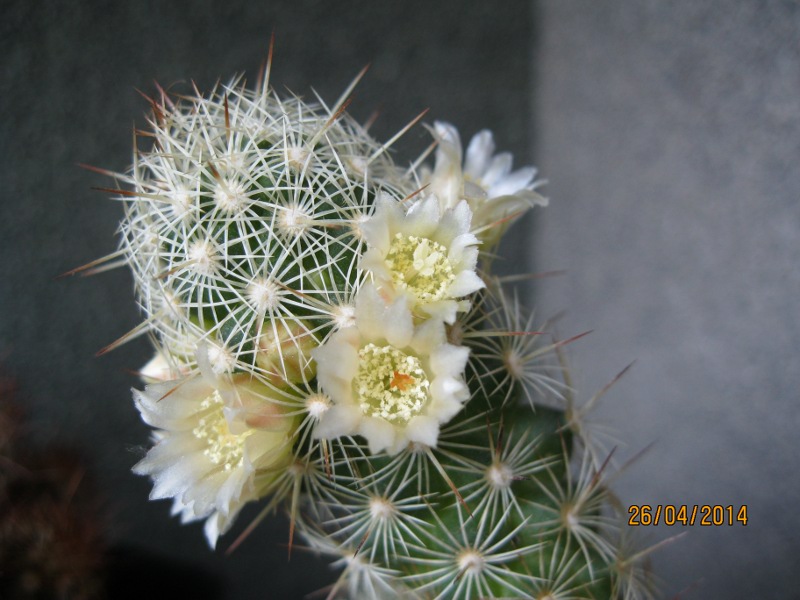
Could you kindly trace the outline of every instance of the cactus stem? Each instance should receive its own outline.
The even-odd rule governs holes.
[[[230,529],[245,503],[266,498],[266,506],[226,550],[231,554],[269,513],[284,509],[289,519],[287,557],[303,548],[330,555],[341,576],[322,595],[373,600],[404,598],[463,600],[504,597],[568,600],[586,597],[640,598],[646,582],[640,562],[649,552],[636,552],[605,508],[621,509],[608,488],[613,452],[602,454],[587,438],[585,415],[629,367],[580,408],[576,408],[562,348],[589,332],[558,341],[550,332],[552,320],[539,325],[503,287],[528,277],[493,278],[490,269],[502,232],[527,209],[548,202],[534,191],[540,183],[532,166],[513,171],[511,154],[496,153],[491,131],[480,131],[465,148],[455,127],[439,121],[429,128],[435,140],[407,169],[396,166],[390,151],[426,114],[424,110],[382,144],[366,134],[375,117],[361,125],[346,113],[369,64],[354,77],[333,104],[277,94],[269,87],[275,35],[254,89],[247,88],[242,74],[202,95],[193,81],[186,95],[157,90],[148,101],[148,131],[133,130],[133,166],[123,174],[87,167],[114,180],[104,191],[123,204],[119,251],[65,273],[87,275],[130,263],[144,322],[101,350],[99,355],[145,333],[156,347],[156,357],[141,370],[147,387],[133,396],[145,422],[159,428],[156,444],[133,470],[154,479],[153,498],[174,498],[173,511],[184,521],[204,519],[209,545]],[[434,165],[422,165],[435,152]]]

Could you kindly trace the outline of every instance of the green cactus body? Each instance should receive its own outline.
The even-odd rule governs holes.
[[[125,185],[120,251],[133,271],[146,331],[157,346],[157,358],[142,371],[151,385],[134,396],[144,419],[159,431],[157,444],[134,470],[155,478],[154,498],[171,498],[184,521],[203,520],[212,546],[247,502],[264,499],[267,510],[285,510],[309,545],[332,559],[341,572],[330,597],[373,598],[536,598],[540,600],[644,598],[650,594],[641,566],[625,558],[602,467],[569,410],[568,390],[555,357],[560,345],[533,333],[533,322],[490,274],[489,251],[515,215],[544,200],[535,192],[534,169],[510,172],[510,158],[493,155],[491,133],[476,135],[464,160],[456,129],[438,122],[432,130],[438,144],[435,167],[427,170],[419,159],[408,169],[397,168],[382,146],[344,112],[344,98],[331,107],[278,96],[265,84],[252,91],[237,80],[208,94],[153,101],[152,148],[136,151],[132,171],[117,178]]]

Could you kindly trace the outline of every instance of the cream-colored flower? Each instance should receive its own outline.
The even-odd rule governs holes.
[[[367,284],[359,293],[356,303],[356,326],[336,331],[327,342],[312,352],[317,364],[317,374],[320,385],[335,404],[322,415],[315,431],[316,438],[329,438],[358,434],[366,438],[371,453],[385,451],[395,455],[412,442],[436,446],[440,425],[453,418],[469,395],[463,376],[469,349],[446,343],[443,322],[432,319],[415,328],[405,296],[399,296],[388,307],[373,286]]]
[[[546,206],[548,201],[535,191],[540,182],[535,179],[537,171],[534,167],[525,167],[512,171],[512,154],[506,153],[494,154],[495,146],[492,134],[489,130],[482,130],[470,140],[462,165],[462,146],[457,128],[447,123],[437,121],[434,125],[434,134],[438,142],[434,171],[426,177],[429,191],[439,199],[443,208],[453,207],[463,200],[468,202],[473,214],[473,228],[479,239],[489,246],[497,242],[512,220],[535,205]]]
[[[412,311],[439,318],[451,324],[455,321],[456,313],[468,309],[469,303],[464,297],[485,286],[475,271],[478,254],[476,237],[470,233],[471,212],[466,202],[460,202],[444,211],[435,197],[427,196],[413,204],[406,213],[401,204],[389,198],[380,198],[374,215],[361,228],[369,248],[362,258],[361,267],[370,272],[376,285],[391,299],[404,294]]]
[[[183,522],[206,519],[205,532],[209,543],[213,548],[218,537],[230,527],[243,504],[262,496],[270,483],[291,457],[291,437],[294,421],[285,407],[268,399],[268,389],[245,376],[235,376],[227,381],[205,374],[148,385],[144,391],[133,390],[135,403],[144,421],[157,429],[154,435],[156,443],[133,469],[134,473],[151,476],[154,484],[150,499],[174,498],[173,514],[180,513]]]

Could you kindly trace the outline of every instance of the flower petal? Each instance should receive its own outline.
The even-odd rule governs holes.
[[[380,418],[365,418],[361,420],[358,429],[358,433],[366,438],[368,444],[370,453],[375,454],[394,445],[396,432],[394,426]]]
[[[479,179],[486,169],[490,159],[495,149],[495,145],[491,131],[487,130],[483,130],[473,136],[468,146],[465,159],[464,173],[474,179]]]
[[[406,433],[407,441],[421,443],[431,447],[436,447],[438,437],[440,429],[439,422],[434,418],[424,415],[419,415],[412,418],[407,425]]]
[[[513,162],[513,158],[511,154],[506,152],[496,155],[491,161],[482,178],[482,183],[485,188],[491,188],[499,180],[507,175],[511,170]]]
[[[514,194],[519,191],[523,190],[532,183],[537,173],[537,169],[533,167],[523,167],[509,174],[504,178],[490,186],[488,194],[492,197],[496,197],[505,195]]]
[[[465,271],[458,274],[455,280],[448,289],[448,295],[455,297],[461,297],[475,292],[485,287],[484,281],[479,277],[475,271]]]
[[[314,431],[314,437],[318,439],[323,438],[325,439],[334,438],[355,432],[363,415],[358,407],[353,404],[338,404],[333,406],[322,415]]]

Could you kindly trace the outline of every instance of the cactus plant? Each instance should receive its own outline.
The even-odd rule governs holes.
[[[148,386],[133,397],[144,421],[154,427],[154,445],[133,470],[154,479],[152,498],[169,498],[183,521],[203,520],[209,545],[230,529],[243,505],[261,500],[265,513],[287,511],[295,534],[340,569],[330,598],[643,598],[651,595],[646,572],[625,545],[614,512],[615,502],[604,482],[604,456],[591,442],[563,371],[560,342],[528,315],[502,279],[491,274],[491,260],[504,230],[530,207],[546,205],[533,167],[512,170],[511,154],[495,154],[492,133],[481,131],[463,150],[457,129],[438,121],[430,129],[436,148],[432,167],[426,154],[400,167],[388,151],[395,139],[379,144],[345,110],[358,77],[332,105],[279,95],[269,87],[269,66],[253,89],[239,77],[204,94],[171,95],[160,90],[152,105],[148,136],[137,135],[132,169],[114,175],[125,211],[118,252],[91,265],[91,271],[124,263],[131,267],[144,322],[108,348],[146,333],[155,345],[155,357],[140,372]]]

